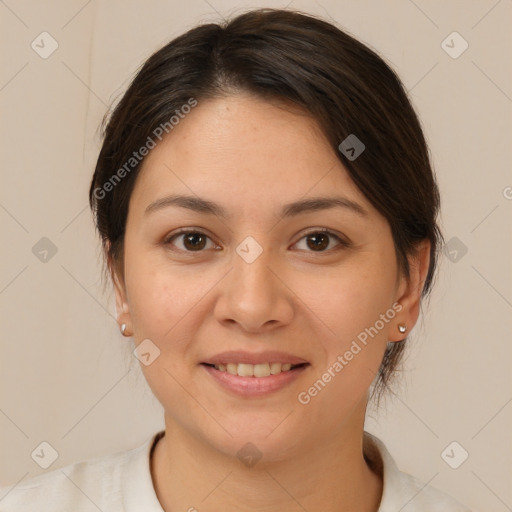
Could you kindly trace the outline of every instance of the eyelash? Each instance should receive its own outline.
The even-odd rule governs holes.
[[[324,234],[334,239],[338,242],[338,246],[320,251],[315,251],[311,250],[305,251],[314,254],[320,254],[329,253],[334,250],[342,248],[347,248],[351,246],[351,243],[326,228],[317,228],[306,233],[293,245],[297,245],[301,241],[309,236],[317,234]],[[214,242],[209,235],[199,229],[186,228],[178,231],[167,236],[164,240],[164,245],[172,245],[172,241],[182,235],[195,234],[207,237],[210,241]],[[181,249],[176,249],[179,251],[192,254],[196,252],[198,253],[206,251],[204,249],[193,251]]]

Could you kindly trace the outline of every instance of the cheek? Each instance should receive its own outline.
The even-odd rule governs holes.
[[[190,352],[191,345],[200,315],[204,314],[201,300],[212,286],[204,275],[173,267],[166,262],[158,261],[149,254],[138,253],[132,249],[125,261],[125,277],[131,318],[133,325],[135,343],[137,346],[147,339],[156,345],[158,356],[146,366],[141,359],[141,369],[147,382],[153,393],[167,411],[178,416],[183,413],[184,404],[193,408],[181,383],[187,382],[189,371],[193,365]]]
[[[322,420],[330,424],[333,420],[326,411],[336,410],[342,416],[365,396],[371,383],[377,374],[386,348],[390,326],[396,312],[393,308],[395,275],[385,268],[395,269],[392,265],[386,266],[376,256],[368,255],[367,259],[361,258],[351,265],[316,276],[307,287],[297,279],[297,292],[312,313],[312,318],[316,319],[316,336],[324,354],[312,374],[308,388],[303,389],[302,402],[314,401],[315,414],[326,415]]]
[[[314,428],[321,423],[326,430],[338,428],[353,408],[365,402],[370,385],[377,375],[387,344],[387,334],[395,312],[392,306],[392,280],[384,279],[376,273],[360,274],[355,273],[335,276],[326,280],[316,292],[310,289],[305,302],[319,320],[317,325],[323,334],[318,336],[318,343],[322,345],[324,356],[319,364],[314,368],[308,381],[297,398],[300,405],[310,411],[304,421]]]
[[[212,286],[204,276],[198,272],[193,273],[186,269],[177,267],[172,267],[168,263],[155,261],[150,258],[138,258],[135,252],[126,261],[126,283],[131,316],[136,339],[150,338],[162,343],[166,340],[178,334],[177,325],[182,330],[185,317],[193,316],[196,307]]]
[[[326,341],[330,347],[341,349],[348,343],[362,332],[371,327],[378,321],[379,338],[386,337],[389,327],[389,322],[380,322],[381,315],[391,310],[385,319],[389,321],[395,315],[392,307],[395,288],[395,277],[393,271],[386,271],[385,266],[380,263],[377,258],[369,257],[367,263],[362,259],[349,266],[320,273],[307,279],[296,278],[293,287],[297,294],[314,314],[322,326]]]

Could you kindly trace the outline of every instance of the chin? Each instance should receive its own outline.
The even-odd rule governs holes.
[[[286,415],[280,417],[276,422],[273,415],[266,420],[260,416],[257,421],[251,421],[246,418],[242,419],[237,423],[235,419],[227,429],[232,436],[223,431],[221,436],[217,436],[206,441],[226,455],[240,459],[245,457],[261,459],[261,462],[271,462],[278,461],[291,456],[293,452],[303,445],[301,437],[304,431],[298,427],[290,430],[291,425],[283,425],[292,418],[283,421]]]

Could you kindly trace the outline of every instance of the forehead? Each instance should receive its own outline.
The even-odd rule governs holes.
[[[371,206],[353,182],[316,122],[310,115],[291,106],[273,103],[247,95],[239,95],[200,102],[145,158],[132,199],[138,203],[148,203],[166,193],[183,193],[207,197],[222,198],[234,207],[244,209],[253,208],[260,209],[278,203],[287,203],[309,195],[342,194],[361,203],[371,210]]]

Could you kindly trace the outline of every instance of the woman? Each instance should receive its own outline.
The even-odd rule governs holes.
[[[119,328],[124,336],[133,338],[144,375],[165,411],[165,429],[136,450],[73,465],[18,485],[2,500],[2,510],[287,511],[458,511],[467,509],[448,496],[400,471],[380,440],[363,431],[368,398],[378,399],[389,383],[418,317],[421,299],[431,290],[441,236],[436,223],[439,195],[421,128],[398,77],[374,52],[330,24],[297,12],[265,9],[244,14],[223,25],[201,25],[174,40],[147,60],[109,119],[89,194],[115,290]]]

